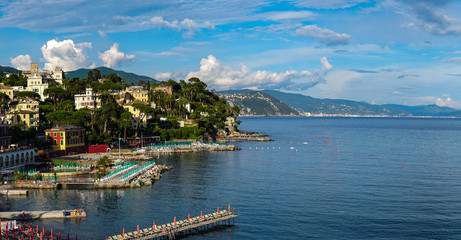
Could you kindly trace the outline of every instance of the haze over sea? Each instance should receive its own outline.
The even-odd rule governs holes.
[[[158,162],[174,166],[173,170],[164,174],[163,178],[152,186],[126,190],[90,191],[61,190],[57,191],[31,191],[28,197],[1,197],[0,210],[56,210],[67,208],[84,207],[88,214],[87,219],[76,222],[59,220],[35,222],[57,231],[70,232],[72,236],[78,233],[79,239],[103,239],[108,235],[121,234],[123,226],[128,231],[135,231],[137,223],[142,228],[151,226],[154,219],[157,225],[172,222],[174,216],[184,220],[189,212],[193,216],[215,211],[218,206],[225,208],[229,203],[241,212],[234,226],[188,237],[186,239],[398,239],[461,239],[461,150],[460,145],[461,119],[339,118],[281,118],[244,118],[240,129],[268,134],[275,142],[244,142],[234,143],[243,150],[234,152],[204,152],[161,157]]]

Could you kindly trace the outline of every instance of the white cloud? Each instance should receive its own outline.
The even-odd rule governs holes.
[[[340,9],[347,8],[360,4],[360,3],[369,2],[369,0],[327,0],[329,1],[321,0],[294,0],[292,1],[297,2],[297,5],[301,7],[313,8],[320,9]]]
[[[266,88],[275,88],[294,89],[299,90],[309,88],[317,84],[325,81],[324,78],[328,71],[332,70],[332,66],[324,56],[321,60],[322,68],[311,72],[305,70],[300,72],[293,70],[288,70],[280,73],[268,71],[252,71],[242,63],[240,70],[235,70],[228,66],[223,65],[217,58],[210,54],[208,57],[201,60],[200,66],[200,70],[196,72],[191,72],[187,75],[186,79],[193,77],[197,77],[212,87],[218,89],[245,88],[261,89]]]
[[[327,44],[328,45],[335,45],[348,44],[350,40],[351,37],[347,34],[341,33],[337,33],[331,30],[325,28],[321,28],[316,25],[308,25],[297,29],[295,34],[302,37],[306,37],[316,39],[323,43]]]
[[[269,12],[261,14],[258,16],[269,20],[278,21],[291,20],[295,19],[302,20],[312,20],[315,15],[315,14],[309,11],[276,11],[272,12]]]
[[[456,36],[461,35],[461,28],[457,19],[450,17],[443,12],[441,7],[442,7],[451,1],[445,1],[437,0],[433,1],[423,0],[400,0],[405,3],[411,11],[411,14],[408,15],[412,22],[407,23],[406,26],[411,28],[415,28],[417,27],[427,32],[431,33],[435,35],[454,35]]]
[[[448,97],[445,100],[441,98],[437,98],[436,102],[434,103],[438,106],[443,107],[449,107],[458,109],[461,108],[461,104],[453,100],[452,98]]]
[[[155,16],[157,17],[152,17],[150,20],[152,24],[158,27],[169,28],[175,29],[178,30],[187,30],[183,34],[184,39],[185,38],[192,38],[195,33],[195,32],[200,30],[201,29],[215,29],[215,26],[211,23],[207,21],[199,22],[186,18],[181,21],[176,20],[172,21],[168,21],[163,19],[163,17]]]
[[[86,42],[82,43],[76,44],[70,39],[59,41],[53,39],[44,44],[41,49],[44,58],[46,62],[45,65],[45,69],[50,70],[54,70],[55,67],[59,67],[66,71],[70,71],[75,70],[79,68],[91,68],[95,67],[95,64],[89,60],[88,56],[84,52],[84,48],[91,48],[91,43]]]
[[[31,57],[28,54],[24,55],[19,55],[13,58],[9,58],[11,63],[16,69],[21,70],[28,70],[30,69]]]
[[[170,79],[177,80],[182,79],[185,75],[184,73],[180,72],[159,72],[154,75],[154,78],[157,80],[165,81]]]
[[[135,59],[135,55],[128,54],[122,53],[124,52],[119,51],[119,45],[118,43],[114,43],[110,49],[102,53],[99,53],[99,59],[103,60],[103,65],[107,67],[113,68],[114,67],[118,67],[124,64],[129,64],[133,63]]]

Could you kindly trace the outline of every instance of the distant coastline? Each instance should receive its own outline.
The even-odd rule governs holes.
[[[244,117],[242,118],[249,117],[301,117],[313,117],[317,118],[328,117],[336,117],[341,118],[339,117],[358,118],[422,118],[449,119],[460,119],[460,117],[452,116],[402,116],[380,115],[353,115],[331,114],[302,114],[300,115],[240,115],[239,118]]]

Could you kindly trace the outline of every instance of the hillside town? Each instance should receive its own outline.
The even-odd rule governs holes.
[[[121,152],[145,151],[147,146],[184,146],[188,147],[197,142],[201,144],[214,142],[234,132],[240,121],[234,121],[240,111],[237,107],[229,107],[225,100],[212,91],[206,89],[207,85],[197,78],[193,78],[176,82],[172,80],[154,83],[139,81],[138,85],[126,82],[115,74],[101,75],[97,69],[90,70],[86,79],[66,79],[64,71],[58,67],[51,71],[40,70],[38,63],[30,63],[30,71],[23,71],[18,74],[0,72],[0,102],[1,108],[0,121],[0,171],[2,179],[12,175],[13,171],[20,172],[36,171],[36,165],[43,165],[49,158],[88,153],[101,153],[118,152],[118,158]]]

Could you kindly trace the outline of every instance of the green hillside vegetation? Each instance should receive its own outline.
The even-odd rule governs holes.
[[[122,79],[124,79],[124,83],[129,83],[138,84],[138,81],[155,83],[159,81],[147,76],[138,75],[133,73],[130,73],[105,67],[97,67],[99,68],[94,68],[99,71],[101,75],[108,75],[112,73],[116,74],[116,75]],[[75,78],[84,79],[82,78],[87,78],[89,70],[95,70],[93,69],[78,69],[78,70],[66,72],[66,78],[70,79]]]
[[[21,71],[16,69],[12,67],[4,66],[0,66],[0,76],[1,74],[1,73],[8,74],[6,73],[10,73],[17,74],[21,72]]]
[[[141,111],[140,118],[134,119],[133,115],[116,101],[120,98],[118,91],[126,88],[130,85],[123,82],[122,78],[113,73],[104,76],[104,81],[99,81],[101,73],[96,69],[88,72],[87,77],[82,79],[78,78],[65,79],[62,86],[55,85],[47,88],[44,93],[49,97],[39,104],[40,114],[40,122],[39,131],[60,124],[69,124],[86,128],[86,144],[99,144],[103,143],[110,144],[118,141],[119,136],[127,143],[142,135],[146,137],[151,136],[160,136],[162,141],[176,139],[183,139],[190,138],[207,140],[218,136],[219,131],[224,131],[226,117],[238,117],[239,108],[227,105],[226,101],[207,89],[207,85],[197,78],[192,78],[187,81],[183,80],[176,82],[172,80],[152,84],[148,81],[143,88],[148,91],[148,102],[131,102],[132,106]],[[95,93],[100,95],[101,107],[94,110],[86,109],[75,110],[74,95],[85,93],[86,87],[92,87]],[[158,86],[171,86],[174,92],[170,95],[160,91],[153,92],[152,88]],[[21,126],[14,126],[13,129],[17,132],[16,136],[25,136],[28,132],[20,132]],[[142,119],[148,119],[146,128],[139,124]],[[179,127],[178,121],[188,120],[184,127]],[[190,104],[190,113],[185,107]],[[133,127],[132,122],[136,122],[138,127]],[[30,92],[23,93],[28,96]],[[4,102],[10,100],[5,98]]]
[[[241,111],[240,112],[241,115],[254,115],[271,116],[300,115],[297,111],[291,108],[269,94],[257,91],[253,91],[251,92],[242,93],[226,94],[222,95],[226,98],[226,100],[239,107]]]

